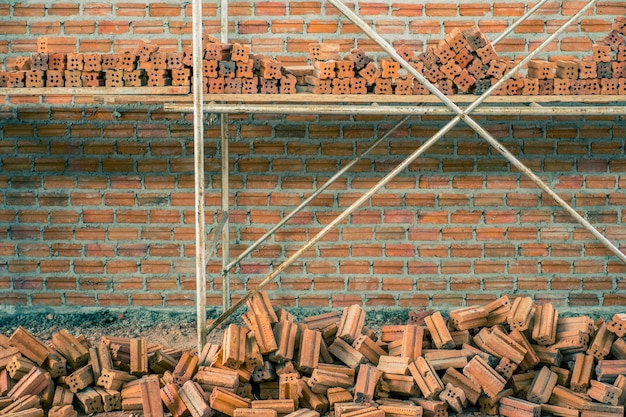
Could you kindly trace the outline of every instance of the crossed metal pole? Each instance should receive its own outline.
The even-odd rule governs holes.
[[[346,17],[350,20],[392,57],[408,72],[456,114],[454,118],[423,144],[331,222],[301,248],[281,264],[254,288],[250,291],[209,325],[207,329],[209,333],[220,325],[237,309],[266,285],[271,282],[283,271],[304,253],[320,240],[332,229],[400,173],[406,169],[411,163],[425,152],[462,120],[506,158],[510,163],[527,176],[541,189],[551,197],[579,223],[621,260],[626,264],[626,257],[623,253],[559,196],[545,183],[503,146],[487,131],[468,115],[481,104],[493,93],[564,31],[590,8],[595,4],[596,0],[590,1],[526,57],[516,65],[482,95],[464,110],[460,108],[417,71],[397,53],[393,47],[339,0],[327,0],[332,4]]]

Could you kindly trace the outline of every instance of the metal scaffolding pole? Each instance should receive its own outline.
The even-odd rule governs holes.
[[[338,0],[328,0],[374,40],[416,78],[425,85],[428,89],[457,114],[451,121],[381,180],[330,223],[300,249],[280,265],[261,282],[234,305],[214,321],[207,329],[208,333],[218,326],[250,297],[257,293],[277,276],[303,253],[314,245],[336,225],[341,222],[376,192],[383,187],[455,126],[462,119],[493,146],[515,166],[532,179],[538,186],[552,197],[575,218],[588,229],[605,244],[617,251],[616,255],[624,261],[626,257],[603,236],[598,232],[533,173],[518,160],[484,129],[439,91],[401,57],[395,51],[385,40],[380,37],[349,9]],[[596,2],[592,0],[522,61],[511,70],[497,83],[482,96],[473,102],[467,109],[468,113],[480,105],[493,92],[561,33]]]
[[[228,114],[220,114],[221,130],[221,204],[222,216],[226,216],[222,233],[222,308],[225,312],[230,306],[230,276],[229,271],[225,268],[228,262],[230,255],[229,212],[229,197],[230,193],[229,182],[229,149],[228,126]],[[228,0],[221,0],[220,12],[221,22],[221,43],[228,43]]]
[[[443,106],[435,106],[424,107],[420,106],[352,105],[337,105],[315,104],[304,105],[284,104],[228,104],[211,102],[204,105],[205,112],[218,113],[231,113],[266,114],[276,113],[287,114],[300,114],[304,113],[324,115],[343,115],[347,114],[360,115],[401,116],[445,116],[456,115],[455,111]],[[626,106],[621,106],[567,107],[550,107],[550,114],[556,116],[621,116],[626,115]],[[546,108],[539,106],[488,106],[472,111],[472,115],[483,116],[546,116]],[[190,105],[170,105],[167,110],[184,112],[190,110]],[[468,107],[460,107],[466,113]]]
[[[203,329],[206,321],[206,251],[205,219],[204,200],[204,185],[205,181],[204,170],[204,142],[203,119],[203,91],[202,86],[203,82],[202,71],[202,0],[193,0],[192,7],[192,26],[193,36],[192,40],[193,62],[193,99],[194,149],[195,225],[196,259],[196,304],[197,336],[198,350],[201,351],[206,341],[206,333]]]

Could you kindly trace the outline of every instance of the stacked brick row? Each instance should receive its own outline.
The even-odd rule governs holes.
[[[6,71],[0,71],[0,87],[18,88],[65,87],[144,87],[191,86],[193,61],[191,47],[182,52],[160,52],[158,46],[143,42],[139,44],[135,50],[115,54],[57,53],[50,52],[47,38],[39,38],[38,43],[38,52],[28,57],[19,57],[9,64]],[[251,56],[249,45],[206,42],[203,49],[203,86],[205,93],[284,94],[295,93],[296,78],[283,68],[279,62],[262,56]]]
[[[87,414],[119,410],[154,417],[162,417],[166,408],[175,417],[208,417],[218,412],[231,417],[318,417],[323,414],[338,417],[384,417],[388,416],[443,417],[478,409],[484,415],[535,417],[546,415],[579,417],[623,417],[626,398],[626,314],[615,314],[611,321],[593,320],[586,316],[562,318],[551,304],[535,305],[529,297],[517,297],[512,304],[506,295],[484,306],[473,306],[451,311],[449,320],[431,310],[410,313],[407,325],[382,325],[380,335],[365,326],[365,312],[357,305],[306,318],[299,324],[288,311],[274,308],[263,291],[248,300],[248,311],[242,316],[244,325],[230,324],[224,331],[221,343],[208,343],[203,350],[165,348],[142,339],[103,337],[97,346],[91,346],[83,335],[74,336],[65,331],[53,334],[51,343],[46,345],[20,326],[10,338],[0,336],[0,415],[30,417],[76,417],[78,411]]]
[[[50,52],[47,37],[38,40],[38,52],[28,57],[21,57],[10,63],[6,71],[0,72],[0,87],[133,87],[190,86],[193,61],[190,47],[182,52],[159,52],[158,46],[142,43],[133,51],[116,54],[59,54]],[[517,73],[496,91],[494,95],[567,95],[626,94],[626,18],[620,17],[614,23],[611,32],[599,43],[592,46],[592,54],[584,59],[531,60],[526,75]],[[476,25],[466,30],[455,28],[435,45],[418,54],[405,44],[396,49],[398,53],[429,81],[445,94],[469,93],[482,94],[515,65],[516,61],[499,57],[492,44]],[[428,94],[428,90],[401,69],[398,63],[388,58],[374,59],[366,55],[362,49],[356,49],[341,58],[339,44],[330,42],[310,45],[310,56],[313,66],[312,73],[306,74],[300,81],[308,91],[317,94],[362,94],[397,95]],[[204,90],[210,94],[296,94],[297,77],[283,67],[280,61],[259,55],[250,55],[250,46],[238,43],[225,45],[213,40],[204,44],[203,66]]]

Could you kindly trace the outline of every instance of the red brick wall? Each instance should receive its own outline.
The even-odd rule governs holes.
[[[193,148],[190,116],[166,113],[157,106],[12,106],[27,99],[7,98],[0,112],[0,303],[39,306],[190,306],[194,303]],[[465,126],[459,125],[390,185],[268,287],[277,304],[292,306],[340,306],[357,302],[369,307],[479,304],[503,294],[532,294],[537,302],[551,301],[560,306],[610,308],[626,305],[626,268],[591,236]],[[239,253],[299,202],[394,123],[394,118],[291,116],[233,116],[231,126],[232,256]],[[491,117],[480,122],[614,242],[624,241],[625,122],[616,117],[551,117],[515,118]],[[180,2],[124,3],[95,2],[33,3],[0,5],[0,57],[5,60],[34,51],[38,35],[61,39],[59,44],[80,51],[113,52],[133,47],[139,39],[148,39],[171,51],[189,44],[191,6]],[[408,124],[296,218],[234,271],[232,286],[235,298],[251,287],[449,120],[445,117],[423,117]],[[306,59],[307,42],[321,39],[341,40],[346,50],[356,45],[374,49],[364,37],[354,38],[356,29],[323,1],[231,3],[231,38],[252,42],[253,50],[299,63]],[[407,2],[361,2],[357,8],[389,40],[422,46],[443,36],[447,30],[477,22],[492,38],[525,9],[525,2],[441,2],[424,5]],[[551,55],[588,56],[589,45],[607,35],[616,16],[626,14],[626,2],[602,1],[552,48]],[[497,49],[515,56],[527,52],[584,2],[550,2]],[[207,126],[207,221],[215,224],[219,207],[219,127]],[[220,261],[213,257],[209,266],[209,305],[221,304]],[[213,3],[205,5],[207,31],[218,35],[218,11]]]

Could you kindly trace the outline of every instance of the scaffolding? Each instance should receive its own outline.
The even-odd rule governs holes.
[[[531,179],[537,186],[554,200],[618,259],[626,264],[626,255],[567,203],[478,123],[472,116],[544,116],[548,115],[563,116],[626,115],[626,107],[622,96],[535,96],[493,97],[493,93],[594,5],[597,0],[591,0],[480,96],[463,95],[445,96],[395,51],[392,46],[340,0],[327,0],[407,71],[412,76],[429,90],[431,95],[411,96],[349,95],[335,96],[300,93],[293,95],[255,95],[253,99],[247,94],[211,94],[208,100],[202,93],[202,71],[193,71],[193,97],[190,104],[188,91],[171,87],[152,89],[148,95],[141,89],[116,89],[114,94],[108,90],[97,92],[92,88],[0,89],[0,94],[22,96],[62,94],[89,98],[81,100],[85,103],[101,102],[113,104],[141,103],[146,104],[163,104],[164,110],[171,112],[193,113],[194,151],[194,197],[196,256],[196,308],[198,349],[202,349],[206,341],[206,335],[216,328],[251,297],[263,288],[336,226],[411,164],[462,120],[522,173]],[[229,257],[229,161],[228,115],[237,113],[260,114],[375,115],[404,116],[393,127],[374,141],[364,152],[348,163],[232,261]],[[280,264],[255,287],[239,299],[234,305],[230,305],[230,271],[255,249],[372,151],[378,145],[412,117],[425,115],[452,116],[451,120],[294,253]],[[219,114],[221,153],[221,217],[212,230],[214,239],[207,243],[204,201],[205,170],[204,165],[204,130],[205,114]],[[222,314],[206,328],[206,275],[207,257],[211,256],[221,239]],[[202,0],[192,0],[193,66],[202,69]],[[496,45],[548,1],[541,0],[491,42]],[[220,41],[228,44],[228,0],[220,0]]]
[[[461,108],[456,101],[443,94],[395,51],[392,46],[340,0],[327,0],[396,61],[412,76],[428,89],[439,105],[431,101],[431,105],[413,105],[425,96],[374,100],[370,97],[333,97],[336,101],[349,104],[329,104],[329,98],[300,94],[293,100],[283,98],[254,96],[255,104],[245,103],[249,97],[228,95],[212,96],[209,104],[195,98],[201,95],[201,83],[194,83],[194,106],[174,103],[164,106],[168,112],[194,112],[194,123],[201,123],[203,113],[219,114],[221,123],[222,163],[222,217],[214,230],[215,234],[221,233],[222,245],[223,313],[205,329],[203,323],[206,318],[205,301],[206,296],[205,225],[199,207],[203,204],[202,190],[196,189],[196,223],[198,348],[202,349],[207,334],[214,330],[249,299],[271,282],[304,253],[316,244],[331,230],[405,169],[462,120],[522,173],[553,199],[621,261],[626,263],[626,255],[575,210],[469,115],[489,115],[493,114],[514,116],[537,115],[626,115],[626,107],[619,105],[620,97],[605,97],[597,101],[608,105],[592,107],[571,106],[573,102],[581,98],[557,98],[543,102],[567,102],[568,106],[545,107],[532,100],[530,106],[520,104],[503,107],[479,107],[488,100],[493,93],[595,4],[596,0],[591,0],[484,93],[473,100],[462,100],[469,104]],[[347,164],[235,259],[228,263],[228,145],[226,115],[234,113],[326,114],[399,115],[405,116],[383,135],[378,138],[359,156]],[[454,116],[449,122],[328,224],[300,248],[280,264],[257,285],[231,306],[229,288],[230,270],[304,208],[343,174],[349,170],[411,117],[418,115],[449,115]],[[538,3],[493,41],[495,45],[544,4],[543,0]],[[200,157],[203,140],[201,129],[194,129],[197,153],[196,160]],[[196,187],[201,186],[204,173],[201,158],[196,168]],[[201,26],[194,26],[194,42],[201,42]],[[226,13],[227,0],[221,0],[222,22]],[[222,27],[222,42],[227,41],[227,27],[223,22]],[[194,7],[198,7],[202,0],[194,0]],[[507,102],[511,103],[511,97],[506,97]],[[491,99],[492,103],[503,102]]]

